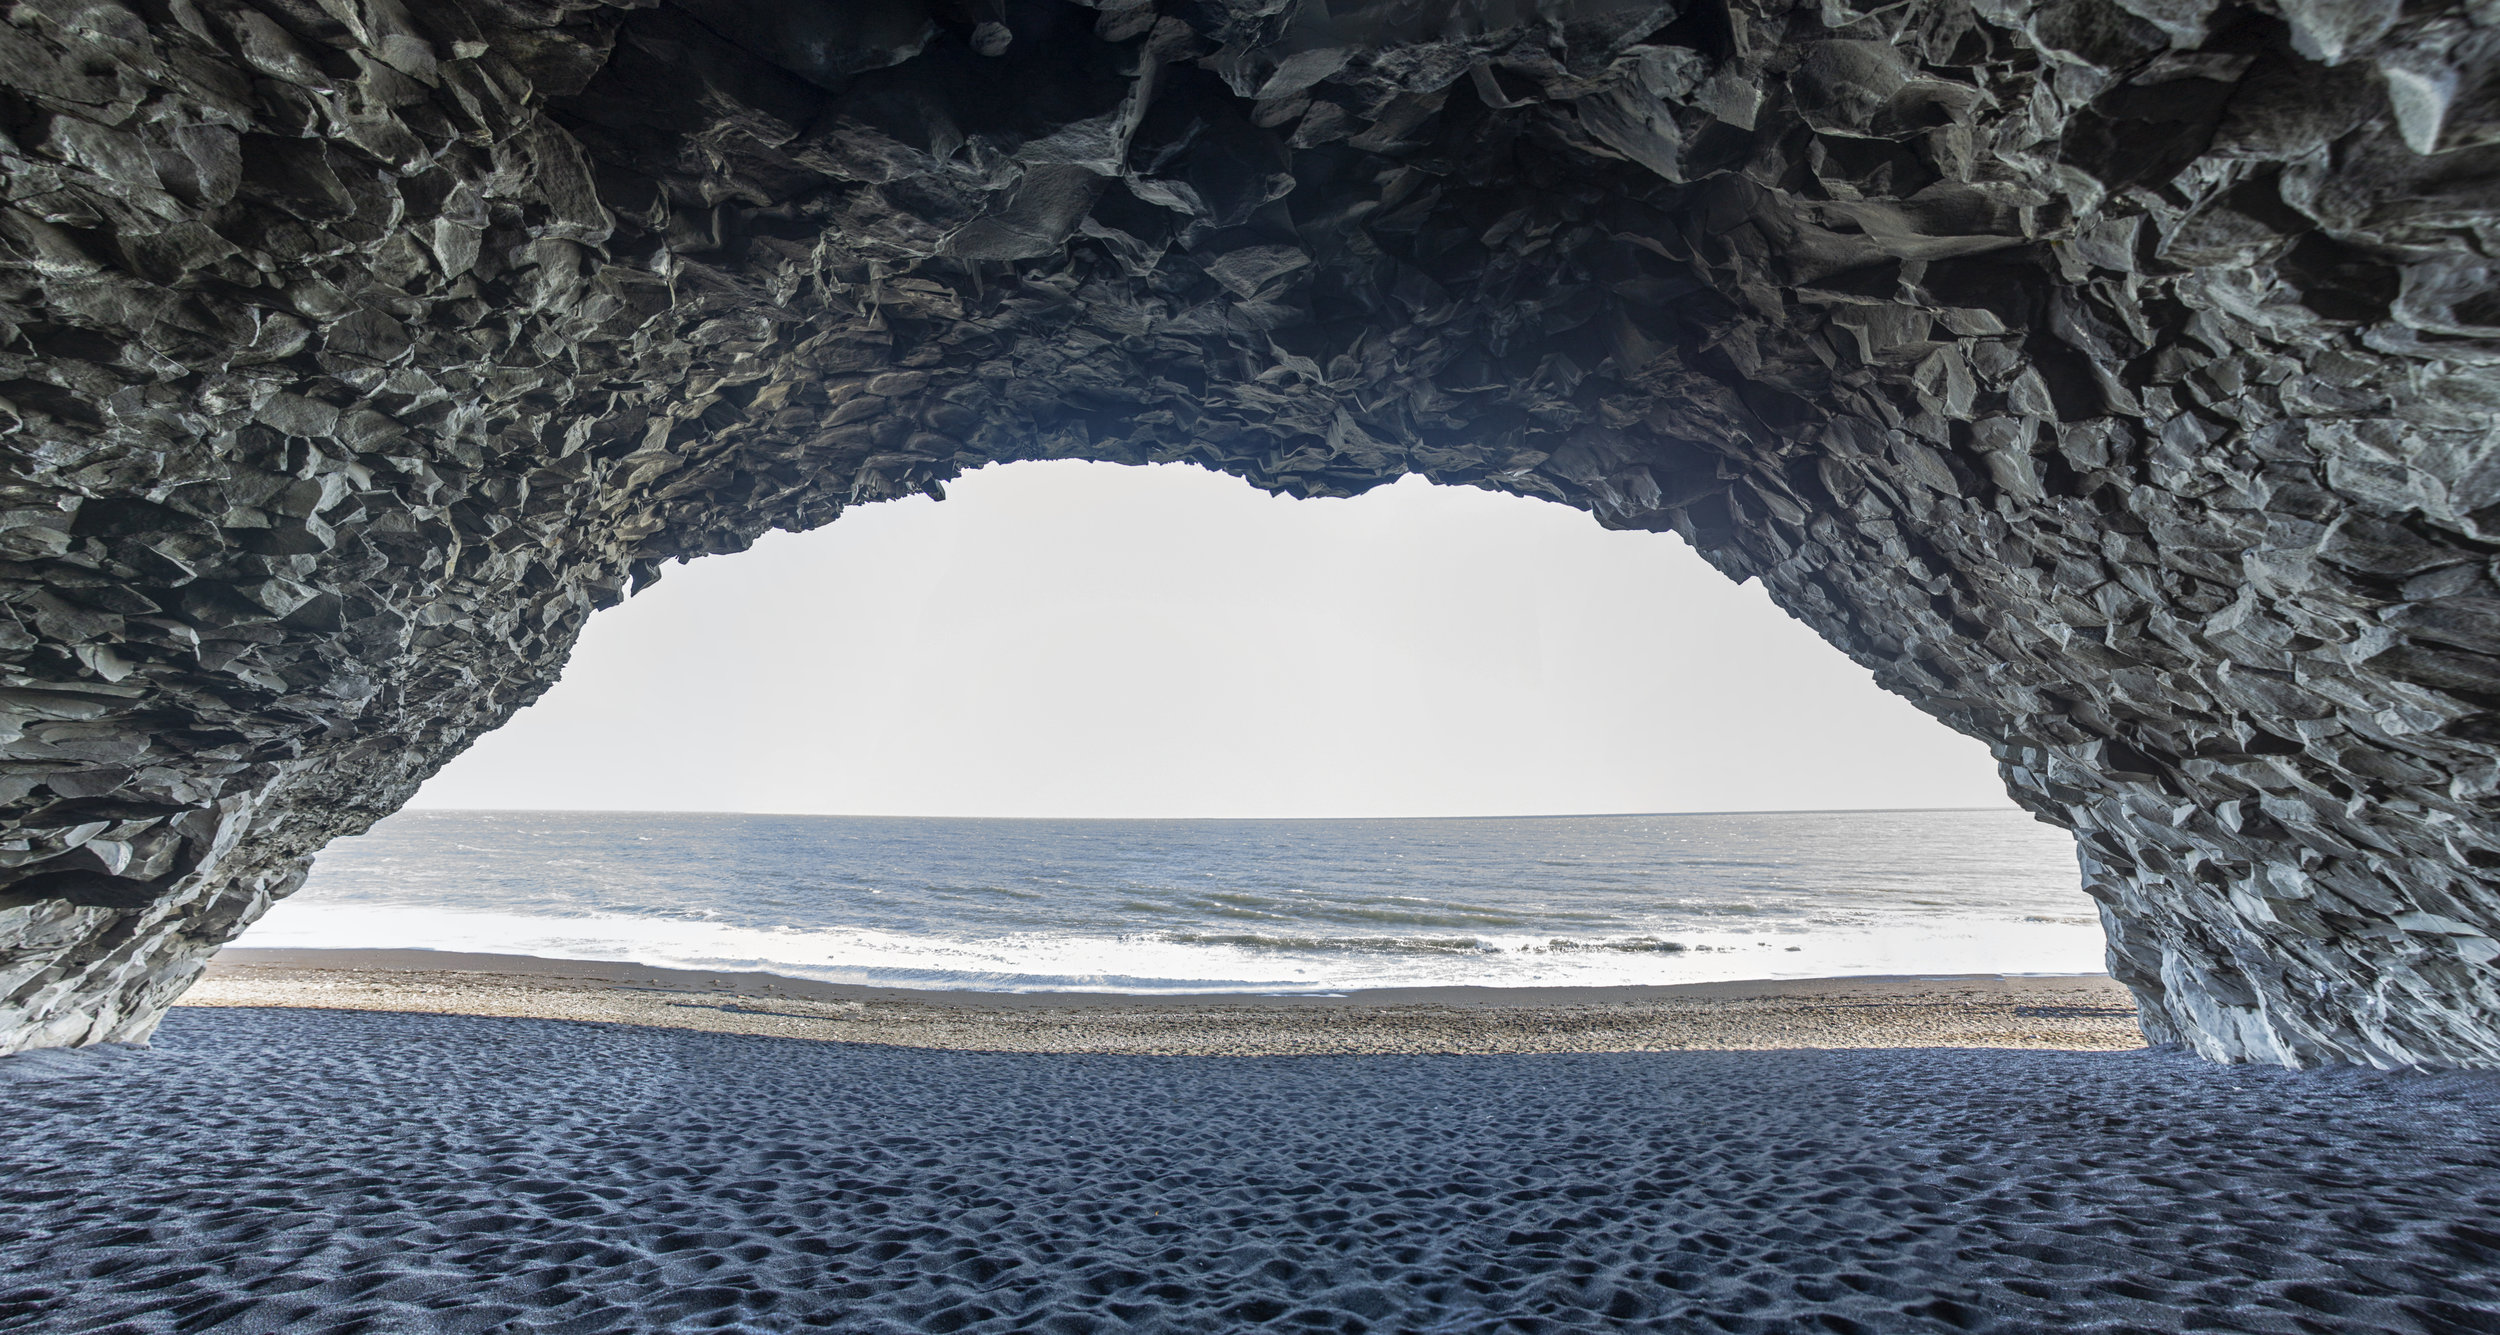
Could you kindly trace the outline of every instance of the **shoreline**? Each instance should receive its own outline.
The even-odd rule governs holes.
[[[1342,994],[999,992],[940,991],[817,982],[761,972],[705,972],[623,963],[425,950],[237,948],[221,952],[179,1006],[303,1008],[539,1018],[963,1051],[1154,1055],[1461,1054],[1953,1047],[2101,1051],[2143,1048],[2131,995],[2106,975],[1966,975],[1857,977],[1601,987],[1437,987],[1359,990]]]

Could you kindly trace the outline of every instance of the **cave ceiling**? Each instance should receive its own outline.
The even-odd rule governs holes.
[[[299,883],[313,851],[395,809],[432,770],[547,688],[589,615],[688,560],[1016,459],[1193,462],[1296,497],[1348,496],[1408,474],[1570,504],[1609,526],[1677,533],[1946,724],[1991,743],[2015,800],[2076,834],[2081,871],[2151,1036],[2231,1061],[2500,1064],[2499,865],[2500,456],[2496,456],[2495,14],[2475,5],[1699,0],[1221,0],[740,3],[735,0],[21,0],[0,29],[0,1048],[144,1036],[212,951]],[[703,727],[696,700],[656,726]]]

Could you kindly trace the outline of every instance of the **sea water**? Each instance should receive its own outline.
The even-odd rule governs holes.
[[[2093,905],[2081,892],[2070,837],[2014,810],[1365,820],[1028,820],[574,812],[406,811],[322,852],[307,887],[277,906],[237,944],[258,947],[430,948],[778,973],[828,981],[937,989],[1318,992],[1380,987],[1613,985],[1876,974],[2100,972],[2103,946]]]

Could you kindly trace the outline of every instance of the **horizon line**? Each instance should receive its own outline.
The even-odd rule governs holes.
[[[1734,809],[1674,811],[1621,811],[1412,815],[1210,816],[1171,815],[1151,816],[977,815],[852,813],[639,808],[443,807],[403,807],[393,813],[489,814],[727,816],[769,816],[824,819],[1153,822],[1186,821],[1352,821],[1589,819],[1694,816],[1840,814],[1886,814],[2011,811],[2030,814],[2025,808],[2010,802],[2002,806]]]

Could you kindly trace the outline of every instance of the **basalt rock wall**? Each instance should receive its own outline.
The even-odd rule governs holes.
[[[2500,12],[2486,5],[2178,0],[1676,0],[815,0],[18,0],[0,35],[0,1048],[143,1037],[212,951],[299,883],[311,852],[393,810],[428,773],[545,689],[590,613],[688,559],[1013,458],[1190,461],[1303,497],[1352,494],[1407,473],[1573,504],[1610,526],[1677,531],[1947,724],[1993,743],[2014,797],[2074,835],[2147,1035],[2232,1061],[2500,1065],[2500,586],[2500,371]]]

